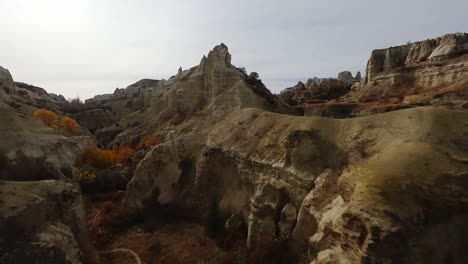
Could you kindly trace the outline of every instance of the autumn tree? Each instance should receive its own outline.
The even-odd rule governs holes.
[[[73,119],[69,117],[66,116],[61,119],[61,127],[66,131],[71,132],[69,133],[74,133],[77,131],[79,127],[77,122]]]
[[[39,109],[34,112],[34,117],[39,119],[43,121],[44,124],[50,127],[56,127],[57,123],[57,115],[55,112],[45,109]]]
[[[127,163],[133,155],[134,154],[134,150],[129,146],[120,146],[119,150],[118,148],[117,158],[117,162],[120,163]]]
[[[161,140],[161,136],[158,134],[149,134],[141,138],[141,139],[137,145],[136,149],[149,149],[153,146],[158,144]]]
[[[117,163],[117,155],[111,150],[102,149],[95,147],[91,147],[86,149],[84,154],[83,157],[83,162],[95,168],[107,168]]]

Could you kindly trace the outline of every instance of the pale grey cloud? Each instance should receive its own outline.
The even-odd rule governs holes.
[[[201,57],[214,46],[222,42],[228,45],[233,56],[233,63],[259,73],[269,88],[276,92],[301,80],[314,76],[334,76],[341,70],[362,71],[372,49],[398,45],[410,40],[414,41],[438,36],[447,33],[467,31],[468,27],[466,16],[467,0],[398,0],[394,1],[366,0],[361,1],[309,0],[272,1],[264,0],[240,0],[227,2],[211,0],[161,0],[157,1],[143,0],[18,0],[12,1],[0,0],[0,65],[10,69],[15,79],[41,86],[52,92],[63,94],[67,97],[79,96],[87,98],[97,94],[112,92],[116,87],[124,87],[142,78],[167,78],[175,73],[178,67],[188,68],[199,63]]]

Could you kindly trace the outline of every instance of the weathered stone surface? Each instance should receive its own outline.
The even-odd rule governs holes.
[[[47,181],[25,182],[16,182],[0,181],[0,231],[3,235],[0,239],[0,260],[5,263],[96,263],[96,256],[90,241],[86,225],[86,218],[79,188],[69,183],[59,181],[49,180]]]

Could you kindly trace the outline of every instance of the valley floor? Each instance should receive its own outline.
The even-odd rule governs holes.
[[[150,264],[175,263],[243,263],[235,261],[243,257],[245,241],[245,239],[237,239],[227,248],[222,248],[221,242],[207,236],[204,225],[196,221],[186,220],[166,220],[156,215],[153,215],[121,229],[120,231],[114,232],[106,240],[99,239],[96,233],[93,234],[96,247],[99,251],[100,259],[103,264],[125,264],[138,263],[132,252],[136,253],[140,259],[141,263]],[[93,223],[99,210],[102,210],[103,206],[106,202],[119,203],[123,196],[122,192],[116,193],[93,195],[88,195],[85,197],[88,216],[88,222],[91,230],[93,230]]]

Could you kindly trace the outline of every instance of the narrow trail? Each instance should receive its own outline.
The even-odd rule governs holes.
[[[116,252],[121,252],[128,253],[134,256],[135,259],[137,264],[142,264],[142,263],[138,255],[132,250],[124,248],[123,248],[112,249],[114,250],[104,251],[100,253],[102,254],[108,254]]]

